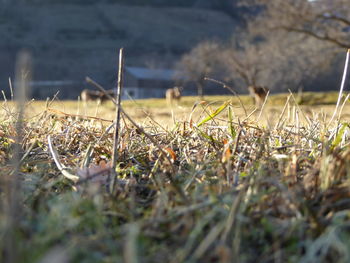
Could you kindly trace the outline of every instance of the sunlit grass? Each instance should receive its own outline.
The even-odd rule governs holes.
[[[148,116],[167,123],[172,123],[174,114],[179,119],[185,120],[187,115],[191,112],[192,107],[197,103],[203,100],[207,101],[212,107],[219,106],[228,100],[233,107],[235,114],[244,118],[241,102],[250,113],[255,108],[251,96],[243,95],[240,97],[241,103],[236,96],[205,96],[203,99],[195,96],[188,96],[182,97],[180,102],[175,105],[169,106],[165,99],[157,99],[127,100],[123,101],[122,104],[126,111],[138,121],[144,121]],[[85,103],[77,101],[62,101],[56,100],[49,104],[49,108],[61,111],[68,114],[99,117],[104,119],[113,120],[115,115],[115,110],[113,102],[106,102],[100,105],[92,101]],[[300,98],[296,93],[294,95],[297,102],[306,112],[310,113],[314,112],[317,113],[323,112],[327,114],[332,110],[337,100],[338,92],[317,93],[305,92]],[[265,109],[266,113],[278,113],[283,106],[289,94],[285,93],[283,94],[276,94],[270,95],[267,101]],[[47,103],[46,101],[30,101],[26,112],[27,116],[34,116],[45,110]],[[345,110],[344,117],[348,117]],[[10,106],[12,102],[7,102]]]
[[[260,110],[246,117],[237,98],[225,96],[206,97],[207,103],[200,103],[197,97],[184,97],[178,105],[168,106],[163,98],[123,102],[124,109],[139,126],[134,126],[125,116],[122,120],[116,171],[118,180],[112,188],[110,163],[113,150],[113,130],[109,129],[115,114],[114,105],[110,102],[100,105],[95,102],[55,101],[51,103],[32,101],[25,107],[26,119],[24,126],[19,178],[21,183],[18,225],[13,226],[15,245],[13,249],[19,262],[34,262],[59,256],[62,262],[249,262],[272,262],[276,257],[282,262],[347,262],[349,258],[347,247],[350,236],[347,230],[350,199],[349,124],[345,109],[341,118],[327,123],[336,105],[324,105],[332,96],[320,95],[317,105],[297,105],[292,98],[281,115],[288,94],[271,96],[259,120]],[[11,162],[16,142],[14,124],[16,117],[12,102],[2,102],[3,118],[0,127],[0,181],[0,197],[4,200],[5,195],[1,187],[12,170]],[[9,235],[6,226],[7,210],[0,207],[0,236]],[[250,97],[243,95],[241,99],[249,114],[255,110]],[[0,239],[0,251],[8,251],[7,239]],[[305,94],[308,103],[315,103]],[[4,253],[0,253],[0,262],[4,259]],[[74,175],[74,180],[66,174]]]

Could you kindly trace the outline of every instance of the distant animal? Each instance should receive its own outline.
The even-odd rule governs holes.
[[[100,91],[99,91],[84,89],[81,93],[81,99],[83,102],[92,101],[96,101],[100,103],[101,103],[109,99],[107,95],[104,93]],[[107,94],[113,97],[114,96],[114,92],[113,90],[109,90],[108,89]]]
[[[174,101],[179,102],[181,98],[181,87],[173,87],[175,88],[167,89],[166,92],[166,98],[167,102],[169,105],[173,104]]]
[[[269,89],[265,87],[259,86],[249,86],[248,89],[251,96],[253,97],[255,104],[256,107],[260,108],[265,100],[266,97],[269,91]]]

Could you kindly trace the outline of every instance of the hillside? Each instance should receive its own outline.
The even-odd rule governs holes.
[[[231,17],[220,12],[204,9],[169,7],[130,6],[118,4],[105,3],[84,5],[56,4],[43,5],[33,4],[9,6],[0,22],[0,31],[2,38],[0,45],[0,59],[3,63],[0,66],[1,89],[7,89],[7,78],[13,75],[16,53],[23,48],[29,49],[33,56],[34,74],[34,80],[63,80],[82,81],[87,74],[106,86],[112,85],[114,79],[117,60],[117,52],[120,47],[124,47],[126,55],[126,64],[131,65],[153,67],[171,67],[181,56],[199,42],[212,39],[224,40],[231,37],[236,21]]]

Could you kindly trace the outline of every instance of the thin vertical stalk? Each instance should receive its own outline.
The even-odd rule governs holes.
[[[348,68],[349,61],[350,49],[348,49],[346,57],[344,69],[342,79],[341,85],[340,89],[336,106],[335,110],[328,124],[329,125],[331,124],[338,111],[338,110],[340,103],[343,91],[345,84]]]
[[[118,154],[119,135],[120,127],[120,115],[121,111],[120,109],[121,99],[121,95],[123,83],[123,69],[124,65],[123,48],[121,48],[119,54],[119,60],[118,81],[117,86],[115,89],[116,93],[115,98],[117,104],[116,105],[116,117],[115,121],[114,140],[113,151],[112,162],[112,166],[115,171]]]
[[[13,102],[14,97],[12,83],[10,76],[8,80],[9,82],[9,86],[11,94],[11,99]]]
[[[264,109],[266,103],[270,92],[269,90],[266,95],[263,103],[260,110],[257,120],[258,123],[260,119]]]
[[[116,115],[114,125],[114,141],[113,145],[112,166],[112,177],[110,181],[110,193],[113,193],[117,182],[116,168],[117,164],[118,154],[119,136],[120,130],[120,126],[121,104],[121,98],[123,82],[123,69],[124,65],[123,48],[121,48],[119,54],[119,62],[118,79],[117,86],[116,86],[114,91],[115,95],[114,101],[116,106]]]
[[[20,171],[23,133],[24,119],[24,108],[27,96],[28,88],[28,84],[31,78],[31,59],[29,53],[22,51],[18,56],[16,63],[15,96],[14,96],[16,103],[16,121],[15,119],[16,136],[13,155],[11,162],[13,169],[11,173],[7,175],[6,182],[6,202],[5,207],[6,211],[6,231],[4,240],[6,240],[5,248],[5,262],[18,262],[18,240],[16,240],[18,223],[20,216],[20,200],[21,190]]]

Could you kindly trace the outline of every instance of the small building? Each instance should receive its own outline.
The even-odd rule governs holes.
[[[126,66],[124,72],[123,99],[128,99],[130,95],[130,97],[135,99],[152,98],[164,98],[166,90],[182,83],[186,80],[186,77],[178,71],[174,70],[166,69],[153,69],[138,67],[132,67]],[[194,89],[193,94],[196,94]],[[190,91],[186,89],[187,93]]]

